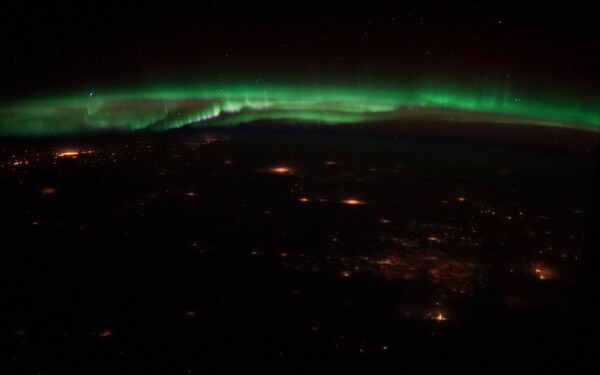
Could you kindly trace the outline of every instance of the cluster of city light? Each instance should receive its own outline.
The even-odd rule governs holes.
[[[90,150],[81,150],[83,151],[77,150],[66,150],[55,153],[57,154],[54,155],[59,158],[75,158],[81,155],[86,155],[94,153],[94,151]]]

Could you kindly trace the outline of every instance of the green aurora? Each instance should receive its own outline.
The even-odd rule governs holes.
[[[591,100],[582,100],[556,95],[537,95],[519,94],[507,88],[493,90],[425,84],[417,85],[378,85],[348,86],[297,84],[254,84],[250,85],[214,84],[201,86],[158,87],[135,90],[117,90],[110,92],[92,92],[81,95],[63,96],[4,103],[0,107],[0,136],[43,136],[81,134],[106,131],[160,131],[187,126],[231,126],[260,120],[278,120],[284,123],[342,124],[384,121],[449,121],[469,123],[508,123],[573,128],[597,132],[600,127],[600,107]]]

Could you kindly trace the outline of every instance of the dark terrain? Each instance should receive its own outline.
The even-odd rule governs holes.
[[[112,373],[297,372],[324,373],[390,371],[412,369],[445,371],[450,367],[474,367],[486,372],[502,369],[545,371],[563,368],[575,371],[583,362],[582,256],[587,235],[595,160],[593,153],[511,146],[476,140],[323,129],[241,129],[226,131],[186,131],[162,134],[111,135],[81,139],[0,140],[0,264],[5,292],[1,302],[3,373]]]

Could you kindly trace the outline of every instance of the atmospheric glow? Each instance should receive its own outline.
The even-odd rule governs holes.
[[[600,107],[594,104],[592,99],[580,100],[570,97],[542,94],[538,97],[518,94],[508,89],[481,89],[440,84],[400,85],[331,86],[293,84],[249,85],[222,84],[197,87],[187,86],[106,92],[95,91],[93,96],[86,93],[77,96],[44,98],[0,105],[0,135],[23,136],[74,134],[107,131],[160,131],[187,126],[230,126],[257,121],[276,120],[285,123],[345,124],[390,121],[424,121],[510,123],[579,128],[596,131],[600,125]]]

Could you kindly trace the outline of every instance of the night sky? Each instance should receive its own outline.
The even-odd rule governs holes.
[[[504,372],[573,373],[588,365],[597,320],[588,271],[597,240],[598,158],[600,127],[600,3],[592,1],[309,1],[104,1],[16,1],[0,10],[0,193],[0,274],[6,277],[0,303],[0,343],[9,373],[53,374],[220,373],[308,373],[447,372],[450,367],[475,367],[480,374],[508,367]]]
[[[36,2],[20,2],[3,10],[1,23],[3,57],[0,68],[4,74],[0,97],[10,99],[108,87],[209,80],[318,80],[326,77],[333,81],[403,80],[412,78],[466,80],[487,84],[516,83],[538,92],[586,93],[596,97],[599,83],[597,5],[590,1],[551,2],[457,1],[332,2],[290,1],[276,3],[251,1],[245,5],[223,1],[113,2],[99,1],[67,3],[52,2],[41,5]]]

